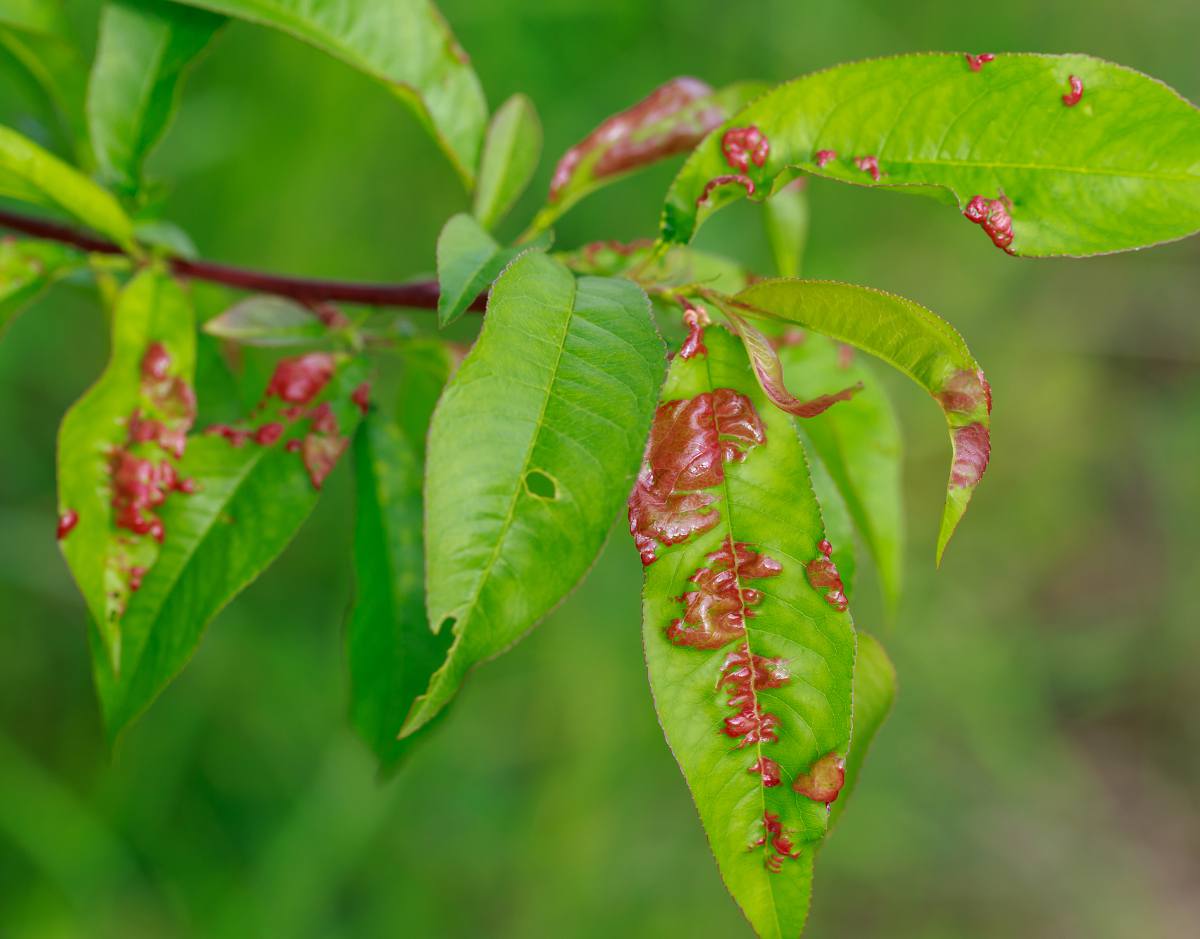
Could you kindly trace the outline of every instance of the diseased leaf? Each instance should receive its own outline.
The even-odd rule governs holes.
[[[429,382],[410,383],[408,369],[396,408],[368,415],[355,439],[357,505],[354,554],[356,577],[355,603],[347,625],[347,646],[351,680],[353,723],[387,769],[395,766],[412,745],[412,738],[398,739],[400,729],[416,697],[426,689],[431,675],[443,661],[453,635],[447,630],[434,635],[429,624],[424,601],[424,566],[422,501],[424,430],[414,440],[393,412],[404,411],[410,425],[429,420],[442,386]],[[429,376],[441,371],[443,383],[448,376],[447,357],[431,345],[422,351],[409,347],[407,359],[425,358],[422,374]]]
[[[455,635],[448,658],[414,706],[403,731],[408,735],[426,723],[451,700],[470,667],[501,652],[523,636],[578,582],[597,554],[637,470],[664,368],[664,348],[651,322],[646,295],[629,281],[586,277],[576,280],[563,265],[538,252],[517,259],[494,284],[481,334],[440,401],[430,430],[426,490],[426,568],[428,613],[435,630]]]
[[[748,273],[744,266],[723,256],[697,250],[687,246],[676,246],[656,255],[654,243],[648,239],[624,243],[612,240],[592,242],[572,251],[555,252],[554,256],[577,273],[604,276],[624,276],[636,270],[647,282],[664,285],[702,284],[712,289],[732,294],[748,284]],[[677,312],[677,307],[673,300],[670,305]]]
[[[808,459],[812,485],[821,511],[827,538],[834,548],[830,556],[838,571],[843,585],[843,591],[850,601],[854,601],[858,569],[854,525],[846,502],[826,466],[815,451],[804,433],[800,431],[800,439]],[[796,426],[802,422],[792,421]]]
[[[904,537],[901,486],[902,449],[900,429],[894,410],[878,378],[853,350],[819,334],[810,333],[784,338],[779,350],[788,386],[803,397],[820,394],[822,390],[849,382],[862,385],[862,390],[851,399],[810,420],[797,422],[808,453],[820,459],[845,503],[854,526],[877,566],[885,602],[894,612],[901,590]]]
[[[64,245],[54,242],[34,240],[21,241],[3,238],[0,242],[0,337],[19,312],[55,279],[83,262],[80,254]]]
[[[97,49],[89,83],[87,113],[93,147],[102,179],[127,195],[134,195],[141,186],[143,161],[168,126],[175,109],[183,73],[224,22],[222,17],[159,0],[108,0],[102,11]]]
[[[845,781],[839,798],[831,806],[829,822],[830,830],[835,826],[843,813],[861,774],[863,764],[874,738],[891,711],[896,692],[896,672],[884,649],[874,637],[860,630],[857,634],[857,653],[854,669],[854,682],[853,733],[850,749],[845,762]]]
[[[271,295],[255,295],[240,301],[230,308],[204,324],[204,332],[214,336],[253,346],[283,346],[310,343],[326,337],[328,330],[320,318],[308,308],[292,300]]]
[[[457,320],[515,257],[527,249],[523,246],[502,247],[484,230],[476,219],[464,212],[452,217],[441,230],[437,245],[437,257],[439,288],[438,309],[438,324],[443,328]]]
[[[807,193],[804,188],[805,178],[800,178],[783,187],[765,202],[763,211],[765,228],[777,272],[782,277],[796,277],[800,275],[809,232],[809,205]]]
[[[878,357],[902,371],[933,395],[944,411],[950,431],[953,459],[937,549],[938,562],[989,462],[991,393],[986,378],[960,335],[949,324],[925,308],[909,300],[874,289],[827,281],[775,279],[758,282],[736,295],[735,300],[743,309],[795,324],[845,342]]]
[[[738,83],[717,91],[695,78],[679,77],[669,81],[629,108],[606,119],[582,141],[567,151],[556,166],[549,193],[549,204],[540,211],[533,224],[535,230],[545,229],[577,202],[595,190],[631,172],[691,149],[711,130],[768,87],[755,81]]]
[[[172,0],[274,28],[290,34],[338,58],[379,81],[412,107],[418,117],[434,136],[469,189],[472,185],[487,121],[487,106],[482,89],[468,58],[435,6],[427,0],[208,0]]]
[[[646,569],[643,610],[643,640],[656,708],[668,742],[688,783],[726,885],[760,937],[795,937],[801,933],[810,903],[812,856],[828,828],[827,804],[837,799],[850,738],[855,637],[843,588],[810,480],[805,456],[790,417],[770,405],[756,383],[739,342],[721,327],[708,327],[701,344],[707,351],[674,358],[655,418],[643,468],[629,504],[630,526]]]
[[[1185,237],[1200,229],[1200,111],[1167,86],[1130,69],[1083,55],[1001,54],[984,63],[952,52],[899,56],[840,65],[781,85],[740,111],[700,143],[671,186],[664,209],[661,236],[666,243],[687,243],[704,220],[721,206],[747,193],[761,199],[802,172],[850,183],[928,195],[955,206],[1009,253],[1027,256],[1084,255],[1124,250]],[[740,137],[751,133],[763,142],[753,159],[746,159]],[[1063,99],[1072,75],[1082,81],[1082,98],[1074,103]]]
[[[532,101],[522,93],[509,98],[494,114],[488,127],[473,204],[473,213],[484,228],[491,229],[505,216],[528,185],[537,166],[542,147],[542,128]]]
[[[132,223],[113,196],[81,173],[18,133],[8,128],[0,127],[0,196],[5,196],[63,211],[100,233],[108,236],[128,250],[132,250]]]

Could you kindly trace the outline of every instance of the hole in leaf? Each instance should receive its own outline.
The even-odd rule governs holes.
[[[450,616],[452,617],[446,617],[441,623],[437,631],[438,635],[444,636],[450,634],[456,624],[457,620],[456,617]]]
[[[550,500],[557,499],[557,484],[553,477],[539,470],[532,470],[525,475],[525,485],[530,494],[535,497]]]

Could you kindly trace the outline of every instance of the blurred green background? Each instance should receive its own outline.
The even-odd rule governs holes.
[[[99,309],[81,288],[58,286],[17,321],[0,346],[0,937],[361,937],[726,936],[750,933],[723,889],[689,798],[654,718],[640,654],[638,558],[618,530],[589,580],[510,655],[477,670],[449,717],[393,781],[380,783],[368,753],[348,728],[342,642],[353,506],[348,467],[339,468],[317,512],[281,560],[214,623],[193,662],[109,760],[92,692],[82,604],[54,547],[54,434],[61,414],[99,372],[107,351]],[[887,288],[925,303],[959,327],[988,371],[996,398],[993,465],[940,573],[931,562],[949,451],[938,412],[920,392],[889,376],[906,430],[910,547],[903,609],[889,625],[867,581],[855,617],[883,638],[899,669],[901,692],[845,819],[819,857],[811,937],[1188,937],[1200,935],[1200,719],[1200,240],[1088,261],[1014,261],[936,203],[817,183],[807,273]],[[442,5],[496,105],[517,89],[532,95],[546,124],[547,158],[513,225],[537,207],[556,157],[600,120],[676,73],[718,83],[744,77],[779,80],[849,59],[925,49],[1088,51],[1143,70],[1200,100],[1200,7],[1194,1],[1065,3],[713,2],[445,0]],[[206,257],[294,273],[397,280],[430,272],[439,225],[468,204],[450,169],[408,112],[378,86],[301,44],[259,28],[232,24],[191,76],[178,119],[150,166],[166,183],[163,213],[190,232]],[[651,235],[671,165],[590,197],[558,225],[558,244]],[[701,244],[769,268],[756,210],[743,204],[706,227]],[[0,62],[0,121],[50,140],[35,92],[9,61]],[[95,3],[70,3],[80,31],[94,33]]]

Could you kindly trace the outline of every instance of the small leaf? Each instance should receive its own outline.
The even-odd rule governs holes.
[[[148,219],[135,222],[135,237],[139,243],[149,248],[156,249],[159,253],[173,257],[194,260],[198,257],[198,250],[189,235],[179,226],[169,221],[161,219]]]
[[[0,337],[19,312],[49,284],[82,262],[81,254],[63,245],[49,241],[2,239],[0,243]]]
[[[534,230],[544,229],[577,202],[600,187],[631,172],[691,149],[712,129],[764,90],[767,86],[752,82],[737,83],[715,92],[706,84],[694,78],[680,77],[669,81],[629,108],[606,119],[582,141],[567,151],[557,165],[549,192],[549,204],[540,212],[533,225]]]
[[[494,284],[481,334],[440,401],[430,429],[426,489],[426,567],[428,612],[435,631],[453,631],[454,641],[447,660],[413,708],[403,731],[408,735],[429,721],[453,697],[470,667],[503,651],[527,632],[578,582],[595,558],[631,484],[639,462],[664,367],[664,349],[651,320],[646,295],[629,281],[586,277],[577,281],[564,266],[540,253],[528,253],[516,260]],[[529,475],[542,475],[553,488],[553,498],[543,495]]]
[[[254,295],[243,300],[204,324],[204,331],[210,335],[252,346],[282,346],[306,344],[325,338],[328,334],[328,329],[321,319],[308,308],[292,300],[271,295]]]
[[[356,489],[358,494],[354,548],[356,589],[355,602],[347,625],[347,646],[351,680],[353,721],[359,732],[372,747],[386,769],[395,766],[411,746],[411,738],[398,740],[399,731],[416,697],[427,687],[431,675],[442,662],[453,635],[448,630],[436,635],[430,629],[424,601],[424,576],[422,499],[424,430],[413,439],[391,411],[403,411],[410,421],[429,421],[441,387],[430,383],[410,383],[408,369],[396,408],[370,414],[361,426],[355,440]],[[448,359],[431,345],[425,349],[423,375],[434,375],[440,368],[443,382],[448,378]],[[421,354],[416,349],[408,348],[409,362]]]
[[[796,277],[800,276],[809,230],[809,206],[807,193],[803,185],[806,180],[798,179],[780,189],[764,203],[764,224],[777,272],[782,277]]]
[[[102,11],[97,49],[89,84],[87,104],[88,124],[102,180],[128,195],[135,195],[141,187],[143,162],[168,126],[175,112],[182,75],[225,20],[221,17],[158,0],[108,0]]]
[[[127,250],[134,251],[132,242],[133,224],[113,196],[76,170],[23,136],[8,128],[0,127],[0,195],[64,211],[101,234],[107,235]]]
[[[477,165],[488,115],[483,91],[468,58],[434,5],[425,0],[246,0],[174,0],[277,29],[294,36],[338,58],[380,82],[409,105],[438,142],[469,189],[474,183],[474,169]]]
[[[943,408],[949,427],[953,451],[953,459],[937,550],[938,562],[989,463],[991,392],[982,371],[955,329],[927,309],[911,301],[879,290],[827,281],[777,279],[758,282],[735,296],[743,311],[761,314],[808,328],[862,349],[897,368],[927,390]]]
[[[661,236],[668,243],[687,243],[708,215],[750,190],[761,199],[802,172],[853,184],[930,195],[957,208],[984,228],[999,248],[1024,256],[1084,255],[1124,250],[1185,237],[1200,229],[1200,111],[1167,86],[1133,70],[1083,55],[999,54],[986,63],[970,62],[962,54],[936,53],[867,60],[820,71],[779,86],[743,109],[699,144],[672,184],[664,208]],[[727,145],[751,131],[765,142],[762,161],[747,161]],[[1063,100],[1071,75],[1082,80],[1083,99],[1071,107]],[[741,184],[713,186],[719,180]]]
[[[894,612],[900,597],[904,540],[904,524],[901,489],[902,446],[899,423],[879,378],[853,350],[822,335],[811,333],[782,342],[779,350],[788,385],[802,396],[819,394],[821,390],[848,381],[864,386],[854,398],[815,418],[800,422],[799,429],[807,450],[824,464],[879,572],[882,591],[888,607]]]
[[[845,781],[839,798],[831,807],[829,825],[831,829],[836,825],[859,779],[864,761],[875,736],[891,711],[896,692],[896,672],[884,649],[874,637],[860,630],[857,635],[857,653],[854,669],[854,684],[853,733],[850,749],[845,761]]]
[[[634,271],[647,282],[665,285],[702,284],[708,288],[732,294],[745,287],[750,279],[744,266],[723,256],[697,250],[688,246],[675,246],[662,253],[656,252],[654,241],[646,239],[625,243],[612,240],[592,242],[568,252],[555,252],[554,256],[577,273],[601,276],[624,276]],[[678,308],[672,299],[669,306],[677,312]]]
[[[493,115],[486,136],[472,212],[485,229],[491,229],[505,216],[528,185],[537,166],[542,146],[542,128],[532,101],[526,95],[516,94],[509,98]]]
[[[526,246],[501,247],[472,216],[462,213],[452,217],[441,230],[437,245],[437,260],[440,295],[438,301],[438,324],[443,328],[456,321],[516,256],[530,249]]]
[[[790,417],[770,406],[756,383],[739,342],[721,327],[708,327],[702,341],[708,352],[674,358],[654,423],[643,469],[630,502],[630,525],[646,568],[643,609],[643,640],[655,705],[669,744],[685,776],[726,884],[760,937],[795,937],[801,933],[810,903],[812,856],[828,829],[828,804],[838,799],[842,761],[850,745],[855,636],[802,449]]]

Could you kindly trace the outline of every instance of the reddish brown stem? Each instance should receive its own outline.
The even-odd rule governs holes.
[[[201,260],[170,257],[169,262],[174,272],[181,277],[221,284],[236,288],[287,297],[308,304],[327,302],[344,302],[378,306],[436,309],[440,291],[435,280],[393,284],[380,284],[323,280],[279,275]],[[0,209],[0,226],[36,237],[71,245],[87,252],[114,255],[124,253],[117,245],[62,224]],[[483,311],[487,295],[481,294],[469,308],[474,311]]]

